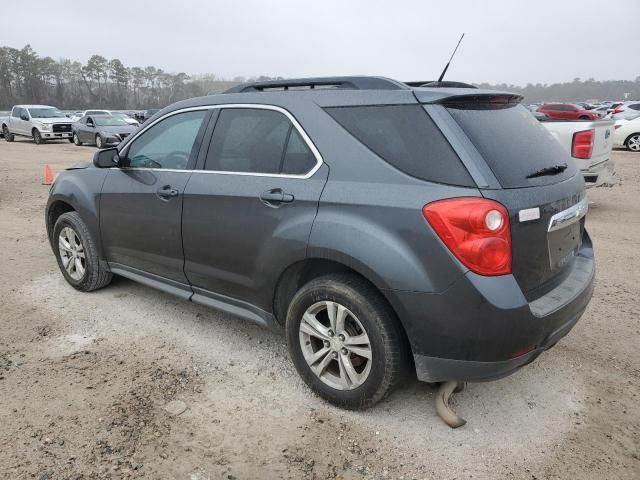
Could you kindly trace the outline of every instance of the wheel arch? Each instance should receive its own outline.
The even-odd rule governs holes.
[[[348,274],[360,278],[369,284],[387,304],[389,308],[394,314],[402,332],[406,345],[412,345],[408,338],[406,329],[403,322],[388,295],[389,292],[379,288],[369,276],[355,265],[348,265],[337,260],[317,257],[300,260],[286,268],[280,276],[276,285],[273,297],[273,313],[278,325],[284,326],[286,322],[286,316],[289,305],[296,292],[305,284],[316,278],[331,274]]]

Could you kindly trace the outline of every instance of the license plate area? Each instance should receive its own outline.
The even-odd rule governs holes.
[[[562,268],[571,262],[576,255],[581,245],[582,233],[582,222],[578,221],[568,225],[563,228],[548,232],[548,247],[550,266],[552,270]]]

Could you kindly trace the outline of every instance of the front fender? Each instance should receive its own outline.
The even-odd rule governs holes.
[[[87,226],[98,249],[99,255],[103,259],[99,222],[99,198],[103,183],[108,173],[108,169],[87,168],[75,170],[64,171],[59,174],[51,188],[47,202],[45,219],[49,240],[51,244],[54,224],[51,220],[61,202],[68,205],[78,213]]]

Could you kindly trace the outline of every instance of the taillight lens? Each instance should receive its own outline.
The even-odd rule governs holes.
[[[624,107],[620,106],[619,106],[614,109],[613,113],[622,113],[624,111]]]
[[[621,124],[618,124],[614,125],[614,130],[616,130],[622,126]]]
[[[504,206],[497,202],[482,198],[454,198],[429,203],[423,207],[423,215],[439,237],[449,249],[467,268],[476,273],[483,275],[492,276],[510,274],[512,261],[510,228],[508,212]]]
[[[576,132],[573,137],[572,146],[572,156],[576,158],[583,159],[590,159],[592,155],[594,138],[595,136],[595,129],[587,130],[586,131]]]

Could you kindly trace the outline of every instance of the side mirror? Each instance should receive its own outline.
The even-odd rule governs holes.
[[[120,165],[120,160],[117,147],[112,147],[100,150],[99,150],[94,154],[93,163],[97,168],[109,168],[114,167]]]

